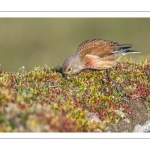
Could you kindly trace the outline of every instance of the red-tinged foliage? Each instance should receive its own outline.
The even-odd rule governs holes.
[[[139,81],[136,82],[137,88],[133,91],[128,94],[128,95],[131,100],[141,99],[144,100],[148,97],[150,96],[150,87],[147,85],[143,83],[144,84],[137,82]]]

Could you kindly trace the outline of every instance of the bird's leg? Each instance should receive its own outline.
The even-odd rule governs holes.
[[[106,70],[106,79],[104,79],[102,80],[102,84],[105,84],[111,81],[110,76],[110,69],[106,69],[105,72]]]
[[[111,69],[109,68],[110,69],[106,69],[106,76],[108,81],[111,81],[110,75]]]

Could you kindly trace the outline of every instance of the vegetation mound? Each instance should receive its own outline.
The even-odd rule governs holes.
[[[57,68],[41,67],[35,67],[31,72],[26,73],[23,67],[19,72],[10,72],[0,71],[0,132],[124,132],[132,132],[137,124],[143,124],[149,119],[150,97],[150,65],[147,61],[143,62],[134,62],[131,60],[121,62],[115,67],[113,69],[110,74],[111,81],[108,81],[105,70],[100,71],[92,70],[85,71],[75,76],[68,76],[67,78],[63,78],[61,74],[55,70]]]

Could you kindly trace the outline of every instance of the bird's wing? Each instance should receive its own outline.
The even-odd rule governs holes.
[[[116,42],[108,40],[96,39],[90,39],[92,40],[88,40],[79,45],[79,46],[76,53],[78,53],[79,57],[83,59],[84,59],[85,56],[96,57],[96,56],[100,57],[104,57],[110,55],[110,54],[119,52],[121,50],[130,48],[133,46],[130,44],[120,44]]]

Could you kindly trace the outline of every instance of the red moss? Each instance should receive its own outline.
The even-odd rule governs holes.
[[[128,96],[130,99],[135,100],[140,98],[141,99],[145,99],[150,96],[150,86],[149,88],[146,84],[142,83],[139,83],[138,81],[134,82],[136,83],[137,87],[134,91],[129,93]]]

